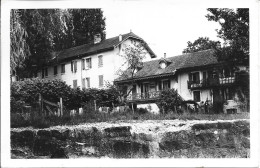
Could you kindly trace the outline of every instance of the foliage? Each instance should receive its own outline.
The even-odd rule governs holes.
[[[77,91],[76,93],[70,86],[66,85],[66,83],[60,80],[50,80],[34,78],[35,79],[27,79],[23,81],[19,81],[11,83],[11,108],[12,112],[14,109],[12,108],[16,107],[15,102],[23,102],[28,105],[32,106],[36,106],[38,102],[39,98],[39,94],[41,94],[43,98],[49,100],[47,101],[55,102],[59,102],[59,100],[60,96],[63,100],[64,105],[69,109],[72,109],[79,106],[74,102],[72,102],[77,95]]]
[[[131,45],[125,45],[123,50],[124,52],[121,56],[125,61],[126,66],[127,64],[127,70],[121,69],[118,71],[119,79],[128,79],[131,84],[132,87],[133,87],[134,83],[134,74],[143,67],[143,60],[145,59],[147,52],[144,46],[145,46],[145,44],[141,42],[138,42]],[[127,96],[129,95],[133,88],[130,88],[128,88],[128,93],[126,88],[122,86],[117,86],[117,87],[120,92],[121,101],[124,101]]]
[[[210,49],[214,49],[220,46],[220,42],[218,41],[213,41],[211,40],[207,37],[198,37],[200,38],[196,39],[193,43],[189,41],[186,43],[188,44],[187,48],[183,50],[183,53],[190,53],[199,51],[204,50]]]
[[[166,113],[171,110],[172,111],[176,111],[179,105],[180,106],[182,102],[182,100],[177,91],[178,90],[173,89],[169,89],[167,90],[163,90],[160,95],[160,100],[158,102],[158,106],[163,108],[163,109]]]
[[[58,51],[78,45],[91,42],[95,34],[100,33],[102,38],[105,38],[105,18],[103,18],[103,12],[99,9],[11,9],[11,16],[11,70],[17,71],[17,75],[22,78],[28,77],[32,77],[35,71],[48,61],[53,55],[54,51]]]
[[[217,22],[221,25],[221,29],[217,30],[218,36],[224,40],[224,47],[220,48],[217,49],[216,56],[220,59],[218,60],[222,60],[226,61],[231,64],[238,63],[242,63],[246,65],[249,65],[249,9],[247,8],[239,8],[235,10],[226,8],[208,8],[210,9],[206,9],[210,12],[206,16],[209,21],[213,21]]]

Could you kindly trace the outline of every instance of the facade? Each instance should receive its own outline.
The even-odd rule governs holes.
[[[148,46],[143,39],[134,34],[132,32],[125,34],[121,35],[109,39],[101,40],[99,36],[95,37],[94,42],[90,44],[87,44],[64,50],[55,54],[54,58],[49,62],[48,66],[43,67],[41,71],[36,75],[41,78],[52,79],[60,79],[64,81],[69,85],[74,88],[78,87],[83,88],[101,88],[105,87],[106,83],[112,83],[118,76],[118,71],[123,70],[127,68],[126,62],[122,56],[124,53],[124,48],[128,46],[133,46],[134,48],[134,43],[143,43],[147,54],[146,53],[145,61],[151,60],[151,59],[156,57],[152,50]]]
[[[158,107],[154,104],[157,101],[161,91],[170,88],[175,88],[184,101],[193,101],[199,103],[197,104],[207,101],[218,107],[222,107],[218,104],[229,100],[235,100],[239,98],[236,92],[237,84],[236,80],[237,78],[236,72],[242,70],[248,71],[248,68],[244,66],[239,66],[239,70],[235,70],[227,68],[222,68],[221,63],[219,63],[213,54],[214,50],[206,50],[198,52],[166,58],[166,57],[160,59],[144,62],[142,69],[137,72],[134,76],[134,86],[131,85],[131,79],[126,77],[124,78],[118,78],[115,82],[119,85],[123,85],[129,89],[133,88],[126,100],[130,103],[136,103],[138,107],[154,108],[153,112],[158,112]]]

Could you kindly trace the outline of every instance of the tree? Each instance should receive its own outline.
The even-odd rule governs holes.
[[[248,65],[249,65],[249,9],[247,8],[239,8],[235,10],[231,9],[223,8],[210,8],[206,10],[210,11],[209,12],[206,16],[209,21],[213,21],[217,22],[221,25],[221,29],[217,30],[218,36],[224,40],[224,46],[216,50],[216,55],[218,59],[222,61],[226,61],[229,64],[233,65],[238,63],[242,63]]]
[[[214,49],[220,46],[220,42],[218,41],[213,41],[211,40],[207,37],[198,37],[200,38],[196,39],[193,43],[189,41],[186,43],[188,44],[187,48],[183,50],[183,53],[190,53],[199,51],[204,50],[210,49]]]
[[[59,51],[63,49],[73,47],[77,45],[85,44],[91,42],[95,34],[100,33],[103,40],[105,37],[105,18],[103,17],[103,13],[101,9],[12,9],[11,14],[11,70],[17,70],[18,74],[21,78],[30,77],[51,58],[54,51]],[[17,66],[22,65],[24,66]]]
[[[128,79],[131,84],[131,87],[126,90],[123,88],[118,89],[121,90],[121,101],[125,101],[127,96],[130,94],[133,89],[134,83],[134,79],[135,73],[143,67],[143,61],[146,56],[147,52],[144,46],[145,46],[145,44],[141,42],[137,42],[132,45],[125,45],[124,49],[124,54],[120,55],[124,58],[126,66],[128,67],[127,70],[120,69],[118,72],[119,78],[122,79]]]

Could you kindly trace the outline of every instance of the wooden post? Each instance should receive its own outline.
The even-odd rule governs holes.
[[[60,106],[60,116],[63,116],[63,105],[62,98],[60,98],[60,104],[59,102]]]
[[[133,102],[132,104],[132,109],[134,115],[134,111]]]
[[[57,116],[61,116],[61,110],[60,112],[61,109],[60,102],[57,102],[58,108],[57,112]]]
[[[96,101],[95,99],[94,102],[95,112],[97,110]]]
[[[42,115],[42,101],[41,94],[39,94],[39,115]]]

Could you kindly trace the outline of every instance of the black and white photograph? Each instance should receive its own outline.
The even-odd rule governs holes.
[[[1,72],[1,154],[6,166],[44,166],[48,161],[50,166],[123,166],[216,166],[257,166],[259,153],[259,113],[259,90],[257,86],[259,65],[258,51],[259,25],[257,21],[259,3],[253,0],[236,2],[231,0],[222,4],[217,1],[179,1],[115,0],[103,1],[74,1],[4,1],[1,5],[7,8],[1,13],[1,47],[2,51]]]

